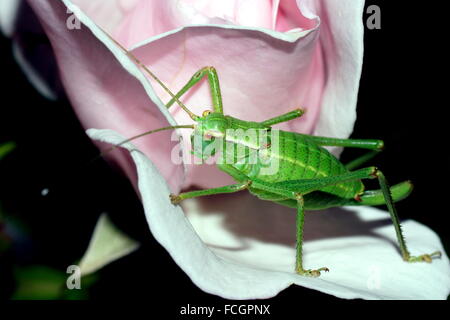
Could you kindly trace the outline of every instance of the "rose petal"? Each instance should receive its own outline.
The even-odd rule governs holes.
[[[5,36],[10,37],[13,33],[18,11],[22,1],[18,0],[2,0],[0,3],[0,30]]]
[[[166,248],[174,260],[202,290],[230,299],[254,299],[272,297],[293,283],[343,298],[386,299],[445,299],[450,291],[450,264],[446,255],[430,264],[424,263],[407,263],[402,260],[397,249],[395,234],[386,212],[370,207],[343,208],[307,215],[304,249],[304,262],[308,268],[327,266],[331,270],[318,278],[306,278],[293,273],[295,262],[295,211],[269,202],[260,201],[248,195],[227,195],[227,201],[214,199],[206,203],[191,201],[186,203],[189,221],[178,206],[173,206],[169,200],[169,189],[164,179],[148,158],[128,142],[124,147],[130,151],[138,172],[138,184],[150,229],[157,241]],[[444,251],[437,235],[428,228],[414,221],[405,221],[403,227],[412,254],[427,253],[437,250]],[[116,144],[124,138],[110,130],[91,130],[87,131],[91,138]]]
[[[115,227],[106,214],[102,214],[98,220],[88,247],[79,264],[79,266],[83,275],[87,275],[118,259],[131,253],[139,247],[139,243],[132,239]]]
[[[203,66],[210,65],[217,67],[220,79],[225,112],[235,117],[247,120],[260,121],[279,115],[305,104],[308,109],[307,115],[302,119],[285,124],[281,124],[279,128],[287,128],[303,132],[311,132],[317,119],[324,81],[324,73],[320,50],[317,45],[318,28],[290,34],[261,29],[232,25],[223,26],[213,25],[204,25],[179,28],[146,40],[132,51],[175,92],[181,88],[194,73]],[[117,35],[120,42],[130,44],[144,38],[183,24],[184,20],[174,13],[174,0],[164,2],[141,2],[124,23]],[[221,172],[207,167],[190,166],[184,187],[193,184],[203,187],[211,187],[230,183],[231,179]],[[200,114],[211,103],[208,86],[204,83],[191,91],[183,100],[196,114]],[[161,26],[154,23],[150,26],[148,16],[160,11],[169,13]],[[174,115],[177,123],[184,124],[192,122],[186,113],[174,107]],[[190,149],[189,131],[183,131],[184,140]],[[160,88],[156,87],[159,96],[168,98],[167,94]],[[154,29],[156,25],[163,29]]]
[[[364,25],[361,19],[364,8],[364,1],[342,0],[324,0],[320,1],[310,0],[298,1],[300,9],[307,18],[321,17],[321,27],[320,44],[327,71],[327,80],[322,99],[322,107],[320,111],[319,120],[314,131],[315,135],[335,137],[348,137],[352,131],[354,122],[356,118],[356,107],[360,76],[362,70]]]
[[[171,206],[168,200],[169,190],[161,176],[155,174],[156,170],[142,154],[133,152],[133,156],[137,162],[138,173],[140,177],[139,186],[142,192],[143,200],[150,227],[155,236],[199,287],[206,291],[228,297],[244,298],[272,296],[290,284],[297,283],[310,287],[316,287],[326,292],[349,298],[357,296],[369,298],[376,298],[380,297],[397,298],[398,292],[389,285],[386,289],[387,294],[383,292],[372,293],[361,289],[361,283],[357,283],[356,287],[358,292],[348,287],[354,283],[347,279],[343,286],[338,278],[336,283],[326,281],[325,276],[321,279],[307,279],[288,272],[278,271],[264,271],[226,260],[212,253],[199,238],[183,215],[180,209]],[[432,292],[426,298],[442,296],[442,291],[448,293],[448,259],[446,255],[441,261],[436,261],[431,265],[418,265],[402,264],[422,269],[417,269],[420,273],[439,277],[439,284],[435,286],[436,280],[432,278],[425,279],[427,283],[431,283],[432,287],[428,286],[424,288],[417,286],[423,292]],[[435,242],[436,238],[431,237],[429,231],[425,232],[419,228],[415,228],[419,236],[416,240],[409,239],[410,245],[420,246],[417,240],[428,239]],[[100,34],[91,23],[92,30],[106,43],[119,59],[126,60],[111,43]],[[258,250],[249,250],[253,259],[236,257],[236,261],[253,262],[260,266],[262,262],[256,259],[254,253]],[[348,273],[347,265],[341,275],[354,279],[353,273]],[[115,136],[110,142],[117,143],[123,140],[122,136]],[[289,256],[292,266],[293,256],[285,251],[282,256]],[[441,249],[440,243],[432,248],[422,248],[429,250]],[[96,50],[95,42],[90,41],[91,47]],[[50,11],[41,12],[42,17],[49,18],[44,13]],[[442,262],[435,271],[436,262]],[[391,267],[393,261],[386,260]],[[157,103],[163,112],[163,105]],[[288,262],[281,267],[285,268],[290,263]],[[427,272],[432,265],[433,272]],[[190,250],[186,250],[186,245],[190,246]],[[258,210],[257,206],[253,205],[254,210]],[[391,250],[395,251],[394,247],[390,245]],[[141,75],[137,71],[136,78]],[[198,265],[199,260],[205,262]],[[266,249],[263,256],[267,257]],[[133,72],[133,66],[128,66]],[[415,292],[406,287],[409,292]],[[407,222],[404,229],[408,229]],[[77,14],[83,18],[82,13]],[[89,35],[84,34],[89,40]],[[361,213],[361,218],[366,215]],[[266,280],[261,283],[260,279]],[[358,211],[366,209],[359,208]],[[306,252],[305,261],[308,256]],[[140,80],[145,83],[145,79]]]
[[[277,3],[275,3],[277,10],[275,14],[274,29],[278,31],[285,32],[292,30],[298,29],[302,30],[309,29],[313,28],[317,17],[317,15],[311,14],[308,10],[309,16],[309,18],[304,15],[300,10],[300,5],[303,4],[304,8],[301,10],[303,11],[307,10],[310,6],[308,3],[305,7],[304,1],[288,0],[284,0]]]
[[[279,125],[281,129],[338,137],[348,137],[352,130],[356,115],[355,109],[362,62],[363,42],[363,25],[360,20],[363,10],[363,1],[347,5],[337,1],[303,2],[286,1],[281,3],[279,21],[290,21],[290,27],[297,26],[306,32],[293,32],[290,39],[287,33],[271,32],[267,30],[235,25],[174,28],[185,23],[186,19],[176,11],[174,1],[159,2],[140,2],[119,27],[117,35],[121,42],[130,44],[165,31],[174,30],[143,41],[133,52],[168,84],[173,92],[182,87],[192,74],[205,65],[214,65],[219,71],[225,112],[240,119],[261,121],[302,106],[308,110],[302,119]],[[192,184],[203,187],[212,187],[232,182],[227,176],[208,167],[190,167],[185,186]],[[182,100],[198,114],[211,103],[206,82]],[[178,109],[174,111],[177,123],[190,123],[189,117]],[[154,23],[154,19],[147,18],[156,12],[165,12],[164,25]],[[168,96],[161,89],[156,87],[159,96]],[[189,144],[188,131],[184,131],[184,140]],[[214,15],[214,10],[210,9],[208,15]]]
[[[278,126],[283,129],[341,137],[348,136],[354,123],[357,91],[362,61],[362,21],[332,31],[324,22],[333,22],[328,11],[337,7],[336,1],[323,1],[317,7],[309,2],[302,2],[303,21],[311,21],[311,25],[301,25],[313,28],[304,32],[285,33],[275,32],[265,29],[248,28],[237,26],[208,26],[179,28],[149,39],[134,51],[146,64],[152,65],[152,69],[175,91],[183,85],[191,75],[203,65],[214,65],[219,69],[226,112],[239,118],[258,121],[286,112],[300,105],[307,106],[308,112],[303,118]],[[207,166],[191,168],[184,187],[193,183],[202,187],[211,187],[231,182],[230,178],[222,173]],[[118,117],[107,121],[114,122],[110,128],[120,130],[130,136],[149,129],[163,126],[151,121],[145,122],[140,114],[127,123]],[[210,104],[206,87],[204,83],[199,89],[193,90],[185,101],[198,113],[205,107],[194,107]],[[126,34],[145,36],[146,24],[140,28],[137,24],[146,19],[135,19],[134,13],[146,17],[151,13],[136,6],[128,15],[134,27]],[[146,137],[142,150],[150,155],[159,150],[167,151],[160,136]],[[103,102],[109,105],[108,112],[99,111],[103,114],[123,114],[123,105],[135,99],[130,95],[121,93],[122,98],[120,103]],[[361,17],[362,5],[360,0],[360,5],[346,6],[351,9],[337,10],[340,17],[346,17],[345,21],[355,21]],[[85,128],[104,126],[91,122],[100,117],[85,115],[82,107],[78,113]],[[169,13],[173,7],[174,1],[141,4],[146,6],[157,5]],[[179,124],[191,120],[182,112],[175,109],[175,118]],[[80,85],[73,85],[66,81],[66,87],[69,92],[76,92],[84,81],[77,81]],[[322,33],[318,38],[318,15],[325,16],[321,23]],[[83,14],[82,20],[95,31],[96,26]],[[175,171],[173,167],[167,165],[164,174]],[[95,108],[86,104],[92,110],[104,110],[104,107]],[[189,133],[185,129],[184,136],[186,142]],[[163,96],[161,88],[157,88],[159,95]],[[117,90],[115,84],[107,87]],[[181,21],[171,21],[172,25]],[[280,67],[272,68],[276,63]],[[74,105],[78,108],[78,100]],[[65,1],[69,6],[71,1]],[[73,75],[76,70],[70,70]],[[202,40],[192,41],[193,38]],[[125,171],[130,172],[129,166]]]
[[[309,63],[316,53],[316,31],[293,42],[277,39],[258,31],[204,26],[187,28],[161,38],[150,40],[133,51],[144,64],[151,66],[153,71],[175,92],[183,86],[191,76],[203,66],[208,65],[216,66],[219,74],[225,113],[244,120],[261,121],[292,110],[304,104],[308,106],[307,116],[302,119],[279,125],[279,127],[302,132],[311,132],[318,115],[323,81],[320,60],[311,67]],[[218,171],[207,167],[191,166],[185,186],[193,183],[202,187],[211,187],[231,183],[230,178]],[[196,114],[200,114],[211,105],[207,83],[205,82],[193,90],[183,100]],[[192,122],[187,114],[175,106],[173,114],[178,124],[188,124]],[[190,131],[182,131],[188,149]],[[155,88],[157,92],[167,102],[167,95],[159,88]],[[272,63],[278,63],[280,68],[271,68]],[[230,38],[235,40],[222,41]]]
[[[108,32],[113,33],[117,26],[121,24],[124,18],[127,14],[130,11],[138,4],[139,0],[111,0],[107,1],[101,0],[73,0],[72,3],[76,5],[83,10],[83,12],[89,16],[101,27]]]
[[[321,55],[322,64],[327,65],[326,76],[327,80],[324,90],[324,97],[319,122],[315,129],[315,134],[342,137],[348,136],[351,132],[356,115],[355,110],[359,80],[361,72],[363,49],[363,26],[361,19],[365,1],[341,0],[302,1],[289,0],[283,1],[278,6],[278,1],[274,2],[273,7],[277,22],[290,27],[277,27],[276,30],[285,31],[295,28],[300,28],[304,30],[311,30],[317,27],[318,20],[320,20],[321,34],[319,38],[320,50],[316,53]],[[132,26],[126,24],[117,28],[121,32],[140,39],[144,39],[175,28],[183,24],[187,20],[173,21],[179,16],[173,16],[175,1],[154,2],[141,1],[128,12],[129,15],[123,19],[132,21]],[[222,2],[211,2],[206,5],[203,1],[200,9],[197,2],[191,1],[194,7],[210,16],[217,16],[225,11]],[[148,16],[162,10],[172,19],[166,19],[165,23],[170,23],[162,30],[156,30],[150,26]],[[141,41],[120,37],[123,42],[136,43]],[[236,1],[226,6],[244,5],[245,1]],[[269,33],[275,38],[281,38],[284,33]],[[206,47],[201,53],[209,58],[209,51]],[[273,77],[273,83],[277,83],[279,77]],[[255,68],[251,67],[251,71],[256,72],[259,66]],[[214,41],[208,48],[215,48]],[[244,26],[243,30],[252,29]]]
[[[111,128],[123,132],[128,137],[134,136],[150,129],[166,126],[175,122],[153,90],[141,71],[122,50],[117,47],[103,32],[76,7],[72,5],[70,1],[58,2],[40,0],[29,2],[37,14],[52,44],[60,69],[61,79],[71,102],[78,117],[85,127]],[[175,143],[170,141],[171,132],[163,132],[157,134],[155,138],[150,140],[143,138],[136,141],[137,145],[143,145],[150,151],[149,155],[166,177],[170,179],[174,193],[178,189],[183,178],[183,166],[174,164],[170,159],[171,151]],[[124,153],[113,152],[114,161],[118,162],[128,176],[132,178],[134,174],[133,165]],[[69,15],[64,4],[79,18],[83,25],[80,30],[71,30],[61,27]]]
[[[210,18],[217,18],[231,22],[240,25],[248,27],[265,28],[271,28],[272,24],[272,5],[271,1],[248,0],[212,1],[184,0],[182,3],[191,7],[199,13]]]

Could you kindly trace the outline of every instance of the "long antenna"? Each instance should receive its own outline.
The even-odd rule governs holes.
[[[160,128],[153,130],[147,131],[127,139],[103,151],[95,158],[91,161],[94,161],[102,157],[107,154],[126,143],[138,138],[154,133],[166,130],[185,128],[187,128],[194,129],[194,125],[178,125],[174,126],[169,126]]]
[[[119,48],[139,66],[151,76],[177,103],[195,122],[199,117],[192,112],[180,101],[176,95],[172,93],[170,89],[152,72],[135,56],[116,40],[104,30],[100,28]]]

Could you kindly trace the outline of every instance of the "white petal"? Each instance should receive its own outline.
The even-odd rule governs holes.
[[[13,32],[18,10],[23,0],[2,0],[0,3],[0,30],[5,36],[10,37]]]
[[[83,275],[86,275],[96,271],[106,265],[129,254],[134,251],[139,247],[139,243],[129,237],[115,227],[106,214],[102,214],[99,218],[94,231],[87,250],[80,262],[79,266]]]
[[[202,200],[201,210],[197,201],[187,201],[189,221],[179,206],[173,206],[169,200],[170,189],[151,161],[129,143],[123,146],[130,150],[138,172],[138,184],[150,229],[157,241],[166,248],[175,261],[202,290],[230,299],[250,299],[271,297],[292,284],[296,284],[344,298],[385,299],[445,299],[450,291],[450,267],[447,255],[430,263],[404,263],[398,252],[393,228],[386,212],[374,208],[364,207],[336,209],[308,214],[305,227],[304,262],[306,268],[330,267],[330,271],[319,278],[306,278],[293,273],[295,256],[295,211],[269,202],[263,202],[244,193]],[[436,250],[444,251],[437,235],[428,228],[414,221],[407,221],[402,225],[412,254],[430,253]],[[123,137],[109,130],[89,129],[88,133],[91,138],[115,144],[123,141]]]

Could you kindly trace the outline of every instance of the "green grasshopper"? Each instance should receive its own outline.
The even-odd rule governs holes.
[[[178,204],[185,199],[217,194],[232,193],[245,190],[263,200],[272,201],[297,210],[296,225],[296,259],[295,272],[301,275],[317,277],[324,271],[330,271],[325,267],[314,269],[304,269],[302,255],[304,220],[305,210],[319,210],[341,206],[379,205],[386,204],[392,220],[403,260],[407,262],[430,262],[441,255],[440,251],[412,257],[408,250],[394,203],[407,197],[411,193],[413,185],[409,180],[390,187],[383,173],[374,166],[355,170],[384,148],[384,144],[382,140],[360,139],[341,139],[308,135],[292,132],[277,130],[278,148],[272,146],[272,139],[267,143],[255,142],[235,134],[227,134],[236,130],[256,130],[269,133],[274,125],[301,117],[305,113],[301,108],[261,122],[244,121],[224,114],[218,74],[214,67],[205,67],[196,72],[178,93],[174,94],[143,64],[139,60],[116,41],[110,37],[136,64],[142,68],[172,97],[166,105],[168,109],[176,102],[191,118],[196,124],[172,126],[152,130],[126,140],[114,147],[142,136],[165,130],[181,128],[193,128],[191,137],[193,144],[192,153],[203,159],[213,156],[215,152],[205,152],[217,138],[228,146],[222,156],[222,160],[226,156],[233,161],[220,161],[216,167],[234,178],[236,184],[221,187],[181,193],[177,195],[171,194],[170,199],[173,204]],[[212,98],[213,110],[206,110],[199,116],[190,111],[179,99],[190,89],[203,79],[207,77]],[[323,146],[360,148],[371,151],[347,164],[342,163]],[[363,179],[378,179],[381,190],[365,190]],[[238,155],[235,147],[243,146],[257,155],[257,160],[253,163],[242,161],[250,157],[250,151]],[[263,169],[276,160],[278,164],[278,170],[266,175]]]

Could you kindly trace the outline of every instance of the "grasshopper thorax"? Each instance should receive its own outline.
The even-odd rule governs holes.
[[[226,132],[229,126],[229,122],[225,116],[221,113],[208,111],[204,111],[202,115],[203,116],[196,119],[197,123],[191,136],[192,149],[192,153],[198,157],[202,159],[206,159],[215,154],[216,150],[215,148],[211,148],[211,144],[215,143],[217,139],[223,140],[225,138]],[[212,151],[205,152],[210,149]]]
[[[221,113],[205,111],[202,116],[197,119],[197,124],[194,130],[194,134],[201,134],[204,140],[210,140],[213,138],[224,138],[229,125],[228,121],[225,116]]]

